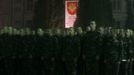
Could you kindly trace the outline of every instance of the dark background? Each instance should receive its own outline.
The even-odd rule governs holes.
[[[27,27],[34,28],[40,27],[47,28],[59,27],[62,28],[64,27],[64,8],[65,10],[64,0],[0,0],[0,27],[7,26],[11,26],[19,28]],[[79,4],[77,16],[77,19],[75,23],[75,26],[80,26],[84,27],[88,25],[90,21],[94,20],[96,21],[98,26],[106,26],[123,27],[134,28],[133,23],[134,25],[134,13],[133,15],[134,9],[134,0],[79,0]]]

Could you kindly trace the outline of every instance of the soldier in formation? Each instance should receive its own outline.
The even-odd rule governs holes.
[[[74,28],[57,28],[47,29],[37,28],[37,30],[33,30],[29,28],[23,28],[19,29],[8,26],[5,27],[1,29],[0,30],[0,74],[5,75],[133,75],[134,73],[134,55],[133,51],[134,43],[134,37],[133,30],[129,29],[118,28],[108,27],[97,27],[96,23],[95,21],[91,21],[89,27],[88,25],[85,31],[80,27]]]

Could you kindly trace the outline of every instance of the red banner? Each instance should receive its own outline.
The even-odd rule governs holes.
[[[72,15],[76,14],[77,10],[77,3],[75,2],[68,2],[67,5],[67,9],[68,13]]]
[[[78,1],[65,1],[65,28],[68,28],[73,27],[74,23],[76,19],[76,15],[78,6]]]

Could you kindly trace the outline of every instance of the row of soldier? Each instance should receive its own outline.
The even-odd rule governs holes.
[[[17,29],[10,27],[4,27],[4,28],[0,30],[0,74],[5,75],[133,75],[134,69],[133,58],[133,51],[134,35],[132,30],[130,29],[126,29],[120,28],[120,29],[109,27],[104,27],[106,28],[100,27],[96,28],[96,26],[95,21],[91,22],[89,26],[84,30],[83,31],[81,27],[74,28],[62,29],[56,28],[58,29],[50,29],[44,30],[40,28],[36,30],[30,30],[29,28],[21,29]]]

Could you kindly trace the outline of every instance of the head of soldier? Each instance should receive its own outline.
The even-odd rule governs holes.
[[[9,33],[8,32],[8,26],[5,26],[3,29],[5,34]]]
[[[111,34],[112,28],[112,27],[108,27],[107,29],[109,34],[110,32]]]
[[[67,34],[67,29],[66,28],[62,30],[63,32],[62,31],[62,36],[64,36],[64,38]]]
[[[8,34],[11,35],[13,34],[13,29],[10,25],[8,28]]]
[[[61,30],[60,28],[56,28],[55,33],[55,35],[59,36],[62,35]]]
[[[70,36],[74,36],[75,35],[75,31],[73,27],[71,27],[70,29],[69,27],[70,35]]]
[[[98,32],[103,35],[104,33],[104,28],[103,27],[99,27],[99,28]]]
[[[16,34],[16,35],[20,35],[20,30],[17,29]]]
[[[25,36],[25,30],[24,29],[20,29],[19,33],[21,36]]]
[[[77,34],[83,34],[83,31],[81,27],[78,27],[77,30],[76,28]]]
[[[119,35],[120,33],[120,29],[115,29],[116,34]]]
[[[70,31],[69,28],[66,28],[65,31],[65,35],[68,36],[70,35]]]
[[[133,30],[130,30],[130,34],[132,38],[134,34],[133,35]]]
[[[132,30],[128,29],[126,31],[126,36],[128,39],[131,35],[131,31]]]
[[[32,30],[31,33],[31,35],[35,35],[36,34],[35,30]]]
[[[91,31],[91,27],[89,26],[86,27],[86,32],[87,32]]]
[[[96,29],[96,22],[95,21],[91,21],[90,23],[91,31],[95,31]]]
[[[17,35],[17,29],[15,28],[13,28],[13,35]]]
[[[120,36],[124,38],[125,36],[125,30],[124,29],[120,29],[120,30],[119,34],[122,35]]]
[[[44,31],[40,28],[38,28],[37,31],[37,35],[42,36],[44,35]]]
[[[31,29],[27,27],[28,28],[25,28],[26,35],[30,35],[31,33]]]
[[[53,36],[53,31],[50,27],[50,29],[48,29],[48,34],[49,36]]]
[[[114,39],[115,38],[117,37],[116,29],[113,29],[111,32],[111,33]]]
[[[4,34],[4,29],[1,29],[0,31],[0,35]]]

